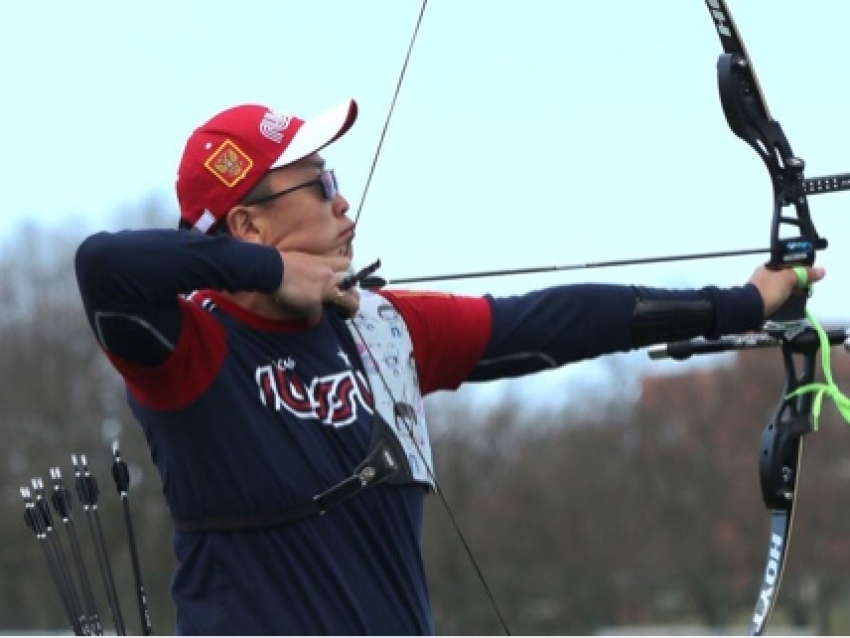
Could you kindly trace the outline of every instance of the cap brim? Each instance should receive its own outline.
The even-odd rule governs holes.
[[[347,132],[356,120],[358,111],[357,103],[352,99],[305,121],[283,153],[271,168],[280,168],[296,162],[321,149],[338,139]]]

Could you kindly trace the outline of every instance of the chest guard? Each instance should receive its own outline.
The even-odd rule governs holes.
[[[349,322],[348,326],[370,383],[375,408],[373,442],[383,437],[393,448],[402,468],[387,481],[394,483],[415,481],[434,488],[434,479],[431,446],[418,381],[411,337],[402,318],[394,306],[381,295],[361,290],[360,308],[356,316]]]

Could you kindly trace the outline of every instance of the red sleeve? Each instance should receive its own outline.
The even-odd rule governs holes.
[[[180,335],[173,351],[163,364],[158,366],[148,366],[132,363],[106,352],[111,362],[123,377],[130,393],[143,405],[157,410],[174,410],[188,405],[207,389],[217,374],[226,354],[226,340],[223,328],[209,313],[190,301],[180,299],[182,318]]]
[[[389,300],[401,314],[410,332],[422,395],[439,390],[454,390],[465,381],[485,350],[491,331],[491,312],[489,303],[484,298],[453,295],[442,293],[388,290],[380,290],[380,294]]]

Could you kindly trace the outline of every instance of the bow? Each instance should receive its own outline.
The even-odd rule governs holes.
[[[810,215],[806,193],[803,188],[805,162],[795,156],[779,123],[771,117],[751,61],[724,0],[705,0],[724,50],[717,62],[718,84],[723,110],[731,131],[753,148],[765,164],[773,185],[774,205],[771,226],[769,268],[776,269],[797,265],[813,265],[817,250],[826,248],[827,242],[818,235]],[[795,498],[800,476],[804,435],[811,431],[812,398],[810,394],[789,396],[802,386],[813,382],[818,344],[817,340],[801,338],[813,331],[806,321],[805,313],[808,289],[804,288],[792,296],[767,323],[765,332],[779,339],[785,370],[785,379],[782,397],[762,434],[759,468],[762,498],[772,515],[766,565],[749,629],[751,635],[762,635],[777,597],[791,536]],[[789,228],[795,232],[790,238],[783,238],[784,231]]]
[[[763,335],[726,338],[713,342],[687,342],[668,345],[650,352],[650,357],[670,356],[679,359],[701,353],[777,345],[781,351],[786,372],[782,395],[762,434],[759,458],[759,472],[762,498],[771,515],[766,563],[749,628],[750,635],[762,635],[777,598],[791,536],[795,500],[801,469],[803,436],[812,431],[813,397],[806,389],[813,387],[817,354],[820,349],[843,343],[847,347],[850,341],[845,330],[822,331],[805,312],[810,289],[804,285],[765,323]],[[719,91],[723,110],[731,131],[753,148],[762,160],[771,178],[774,200],[770,237],[770,258],[766,267],[773,269],[814,265],[817,251],[827,248],[827,241],[818,235],[810,215],[807,195],[846,189],[843,176],[810,180],[804,178],[804,161],[795,155],[780,125],[770,114],[752,64],[725,0],[705,0],[723,49],[717,64]]]
[[[770,175],[774,197],[774,207],[771,227],[769,268],[781,268],[790,265],[813,265],[817,249],[826,248],[826,242],[819,237],[812,222],[806,196],[802,189],[804,161],[794,155],[779,123],[772,119],[750,59],[724,0],[706,0],[724,51],[718,60],[718,85],[724,113],[732,132],[750,145],[762,159]],[[804,323],[807,293],[793,295],[768,323],[767,332],[779,338],[785,369],[785,380],[782,396],[762,435],[759,471],[763,502],[772,513],[766,566],[749,629],[752,635],[761,635],[775,603],[791,537],[795,500],[802,462],[803,436],[811,431],[811,395],[789,397],[797,388],[814,380],[817,344],[814,340],[800,347],[800,340],[793,338],[812,330]],[[798,236],[783,240],[780,236],[787,225],[797,230]],[[800,356],[799,366],[795,354]]]

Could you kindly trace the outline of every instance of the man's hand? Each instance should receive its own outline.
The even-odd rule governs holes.
[[[761,265],[754,272],[749,281],[757,287],[761,295],[764,305],[764,316],[768,317],[778,310],[791,294],[800,287],[797,276],[792,268],[785,268],[778,270],[771,270]],[[804,267],[806,272],[808,286],[817,282],[825,277],[825,269],[817,267]]]
[[[317,256],[306,252],[281,252],[281,257],[284,263],[284,274],[280,286],[274,294],[275,301],[286,308],[294,310],[306,317],[309,324],[316,323],[321,317],[323,304],[330,302],[341,306],[348,315],[353,316],[359,306],[359,292],[355,289],[344,291],[340,290],[339,286],[351,267],[351,259],[343,256]]]
[[[342,316],[349,318],[354,317],[359,309],[360,297],[359,289],[355,286],[342,290],[338,288],[337,298],[333,302],[340,308]],[[338,283],[342,283],[344,276],[340,278]]]

